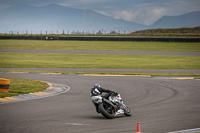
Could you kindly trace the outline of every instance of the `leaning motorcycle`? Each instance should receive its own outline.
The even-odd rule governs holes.
[[[105,118],[109,119],[113,119],[114,117],[123,115],[127,116],[131,116],[131,112],[128,107],[124,104],[122,99],[120,95],[121,94],[116,94],[112,93],[108,98],[107,100],[106,98],[99,96],[97,96],[93,99],[92,99],[97,105],[98,103],[98,110]]]

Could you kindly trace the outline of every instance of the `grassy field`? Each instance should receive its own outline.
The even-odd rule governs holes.
[[[194,43],[173,42],[136,42],[130,41],[130,42],[110,41],[49,41],[29,40],[0,40],[0,49],[23,49],[42,50],[98,50],[123,51],[200,51],[200,42]]]
[[[168,55],[170,56],[164,55],[122,55],[100,54],[69,54],[49,53],[1,53],[0,56],[1,60],[0,65],[1,68],[11,67],[38,68],[120,68],[149,69],[200,69],[200,56],[174,56]]]
[[[129,35],[136,36],[156,36],[171,37],[169,36],[176,37],[199,37],[200,35],[200,26],[196,27],[190,28],[170,28],[166,29],[168,28],[160,29],[162,28],[154,29],[149,29],[137,31],[129,34]]]
[[[4,93],[0,92],[0,98],[12,96],[16,96],[21,94],[25,94],[41,91],[45,90],[48,86],[48,85],[42,82],[34,80],[25,79],[11,78],[7,78],[6,76],[6,79],[10,79],[10,82],[9,93]],[[1,76],[0,78],[2,78]]]
[[[4,68],[6,67],[13,68],[17,67],[28,68],[120,68],[147,69],[200,69],[200,56],[189,56],[155,55],[129,55],[91,54],[70,54],[48,53],[13,53],[1,52],[0,55],[1,62],[0,63],[0,68]],[[17,49],[50,50],[100,50],[123,51],[193,51],[200,52],[200,43],[195,43],[161,42],[131,42],[109,41],[50,41],[28,40],[0,40],[0,49]]]

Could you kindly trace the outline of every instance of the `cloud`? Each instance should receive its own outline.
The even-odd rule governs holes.
[[[99,13],[112,17],[114,17],[116,19],[123,19],[123,20],[135,22],[140,23],[142,22],[142,24],[149,25],[153,24],[153,23],[164,15],[165,15],[166,9],[167,8],[159,7],[156,7],[152,8],[148,8],[132,11],[125,11],[127,10],[119,11],[113,11],[110,13],[103,12],[99,11]]]
[[[141,24],[150,25],[152,24],[159,19],[164,16],[171,16],[180,15],[194,11],[200,10],[200,1],[198,0],[191,0],[193,1],[185,0],[165,0],[167,1],[161,0],[134,0],[130,1],[124,0],[123,3],[116,3],[118,2],[117,0],[115,4],[111,5],[113,6],[109,5],[109,4],[102,9],[104,11],[100,11],[99,9],[99,12],[118,19],[123,19],[129,21],[136,22]]]
[[[140,3],[136,4],[129,4],[126,8],[126,10],[124,10],[124,8],[120,7],[122,8],[110,7],[106,7],[109,9],[104,9],[104,11],[98,11],[99,13],[112,17],[116,19],[122,19],[128,21],[134,22],[142,24],[149,25],[153,24],[153,23],[164,15],[166,15],[167,8],[163,6],[160,6],[160,4],[156,5],[151,3]]]
[[[166,14],[166,11],[167,9],[163,7],[157,7],[150,9],[146,10],[146,13],[141,13],[140,15],[144,14],[143,15],[145,16],[141,18],[140,19],[141,22],[142,20],[145,25],[151,25],[152,24],[157,20]],[[149,19],[144,19],[147,18]]]
[[[195,11],[199,11],[200,9],[200,1],[198,0],[173,0],[175,1],[171,0],[165,3],[165,7],[167,8],[166,13],[166,15],[173,16],[179,15]]]
[[[129,11],[115,11],[114,14],[114,18],[119,19],[123,19],[127,21],[131,21],[137,17],[138,13],[137,12]]]

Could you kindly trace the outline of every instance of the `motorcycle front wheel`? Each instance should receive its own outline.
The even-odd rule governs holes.
[[[128,107],[126,106],[124,106],[124,114],[127,116],[131,116],[132,114]]]
[[[100,112],[105,118],[109,119],[113,119],[115,116],[115,112],[114,114],[113,107],[112,106],[104,103],[103,103],[101,104],[100,104],[98,108]]]

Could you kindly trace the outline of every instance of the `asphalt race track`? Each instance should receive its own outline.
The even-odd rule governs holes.
[[[94,76],[72,75],[50,75],[34,73],[10,73],[0,72],[0,76],[23,78],[53,82],[64,84],[70,86],[71,90],[62,94],[50,97],[39,99],[4,104],[0,104],[0,133],[80,133],[135,133],[137,122],[140,122],[141,129],[142,133],[163,133],[189,129],[200,128],[200,103],[199,105],[200,97],[200,80],[178,79],[170,79],[163,77],[144,77],[114,76]],[[132,117],[120,117],[110,120],[106,119],[101,115],[96,113],[95,109],[90,99],[89,92],[94,83],[100,83],[105,88],[112,89],[120,93],[126,104],[128,105],[132,112]]]

